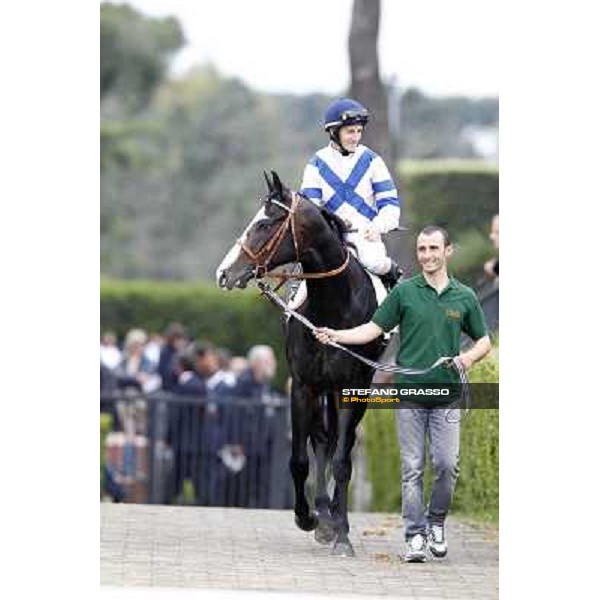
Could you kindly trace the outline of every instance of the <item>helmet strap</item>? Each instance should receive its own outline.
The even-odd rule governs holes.
[[[341,128],[337,127],[339,128],[334,128],[330,129],[329,133],[330,139],[334,144],[337,150],[344,156],[349,156],[351,153],[343,147],[340,140],[339,133]]]

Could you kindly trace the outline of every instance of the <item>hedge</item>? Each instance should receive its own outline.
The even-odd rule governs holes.
[[[464,164],[457,162],[435,162],[430,165],[424,163],[401,166],[400,175],[404,194],[409,225],[415,232],[426,225],[433,223],[448,229],[452,238],[469,229],[488,229],[492,218],[498,211],[499,174],[495,168],[469,163]]]
[[[404,251],[413,256],[417,233],[426,225],[434,224],[447,229],[455,246],[455,254],[449,265],[450,270],[466,283],[473,285],[482,274],[483,263],[494,255],[494,251],[488,237],[491,220],[498,210],[499,173],[495,166],[475,161],[408,161],[400,164],[399,173],[405,204],[405,223],[409,230],[410,241],[405,242]]]
[[[499,427],[498,410],[477,409],[470,412],[461,425],[460,473],[451,510],[485,520],[497,522],[499,502],[498,458],[499,454]],[[363,421],[369,477],[372,487],[371,511],[397,512],[401,511],[401,459],[397,435],[394,410],[368,410]],[[496,356],[490,356],[473,367],[468,375],[472,383],[498,382],[498,362]],[[431,491],[432,473],[429,457],[425,475],[425,493],[427,498]]]
[[[268,344],[273,347],[278,360],[276,386],[283,389],[288,372],[285,357],[284,334],[282,323],[282,313],[267,300],[261,297],[256,289],[227,291],[221,290],[212,283],[179,283],[103,280],[101,284],[101,327],[103,331],[113,330],[121,340],[132,327],[140,327],[149,332],[161,332],[173,321],[182,322],[191,337],[208,341],[237,355],[245,355],[254,344]]]

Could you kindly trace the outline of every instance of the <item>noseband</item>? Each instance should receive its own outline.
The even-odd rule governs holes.
[[[271,239],[254,253],[243,240],[237,240],[242,249],[251,260],[256,269],[255,275],[257,278],[264,277],[275,277],[284,281],[290,279],[316,279],[336,276],[343,271],[349,263],[350,255],[346,249],[346,258],[343,264],[335,269],[324,272],[298,274],[282,272],[277,274],[269,270],[269,265],[284,239],[287,232],[290,228],[296,256],[296,262],[300,263],[298,241],[294,216],[301,197],[296,192],[292,191],[291,208],[276,200],[269,200],[289,212]]]

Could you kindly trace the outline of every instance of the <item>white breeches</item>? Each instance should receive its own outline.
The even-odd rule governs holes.
[[[388,256],[384,243],[380,239],[377,241],[369,241],[365,239],[362,232],[347,234],[347,242],[355,244],[358,252],[357,260],[368,270],[377,275],[383,275],[389,271],[391,264],[391,260]]]

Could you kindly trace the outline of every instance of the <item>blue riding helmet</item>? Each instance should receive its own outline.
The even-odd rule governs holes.
[[[340,128],[347,125],[359,125],[366,126],[370,116],[368,111],[362,104],[352,99],[345,98],[334,101],[326,111],[324,119],[324,128],[329,134],[330,139],[334,142],[339,149],[342,155],[346,156],[351,153],[342,146],[339,135]]]
[[[324,119],[324,127],[327,132],[334,128],[338,128],[345,125],[354,125],[359,124],[365,126],[368,122],[370,116],[368,110],[360,103],[352,99],[345,98],[334,101],[326,111]]]

